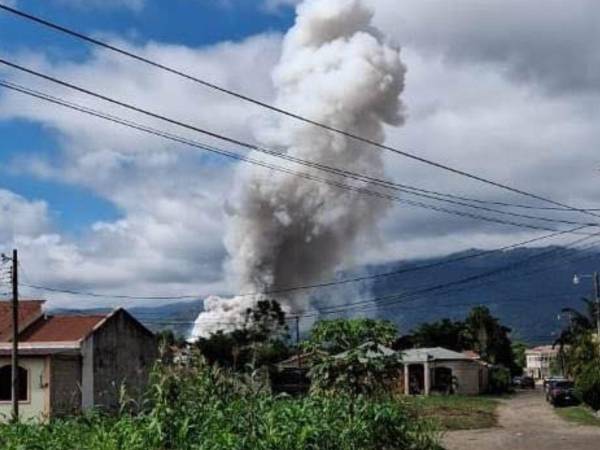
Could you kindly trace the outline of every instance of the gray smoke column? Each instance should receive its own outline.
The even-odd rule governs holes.
[[[328,278],[352,251],[357,235],[375,232],[377,222],[389,206],[386,202],[354,192],[314,182],[288,174],[251,166],[240,167],[228,211],[225,244],[230,256],[227,269],[239,292],[269,291],[312,283]],[[378,142],[384,142],[383,124],[399,125],[403,122],[402,107],[399,96],[404,86],[405,68],[400,60],[399,49],[385,41],[382,34],[371,25],[373,13],[361,0],[307,0],[298,6],[296,23],[285,37],[280,61],[273,74],[277,106],[342,130],[346,130]],[[380,178],[384,176],[383,164],[380,150],[318,127],[294,119],[278,116],[256,130],[257,139],[268,148],[278,148],[292,156]],[[193,335],[205,336],[218,329],[228,329],[227,322],[241,323],[244,310],[256,301],[256,297],[240,297],[229,299],[210,297],[205,302],[205,310],[197,319]],[[289,312],[308,309],[305,295],[282,294],[276,297]],[[291,165],[291,169],[332,177],[312,169]],[[351,181],[363,188],[369,185]]]

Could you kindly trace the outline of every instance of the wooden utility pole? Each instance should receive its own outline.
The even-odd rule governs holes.
[[[299,325],[300,317],[296,315],[295,320],[295,327],[296,337],[297,355],[298,361],[297,359],[298,368],[301,368],[301,353],[299,345],[300,339],[300,329]]]
[[[593,276],[594,284],[594,293],[596,309],[595,308],[596,316],[597,338],[600,343],[600,277],[598,272],[594,272]]]
[[[19,326],[18,281],[18,254],[16,249],[13,250],[12,263],[12,347],[12,359],[11,363],[12,371],[12,381],[11,385],[12,403],[12,420],[17,423],[19,419],[19,382],[18,345]]]

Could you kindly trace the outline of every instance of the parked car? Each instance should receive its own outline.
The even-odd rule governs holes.
[[[549,399],[550,403],[554,406],[565,406],[569,405],[578,404],[579,402],[575,394],[574,383],[570,381],[557,381],[553,383],[553,384],[549,392]]]
[[[520,387],[524,389],[535,389],[535,381],[532,377],[528,376],[525,376],[521,377]]]
[[[546,400],[549,400],[549,392],[553,384],[560,381],[568,381],[566,378],[562,377],[550,377],[543,380],[543,388],[544,392],[546,395]]]
[[[526,389],[534,389],[535,387],[535,382],[533,378],[529,376],[517,376],[513,377],[512,382],[513,387],[517,388]]]

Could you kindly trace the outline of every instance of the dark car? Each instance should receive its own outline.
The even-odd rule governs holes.
[[[549,401],[550,390],[552,389],[555,383],[559,382],[568,381],[566,378],[562,377],[552,377],[544,379],[543,384],[543,389],[546,396],[546,400]]]
[[[549,399],[550,403],[554,406],[566,406],[576,404],[580,403],[579,402],[575,394],[574,383],[570,381],[555,381],[552,385],[549,391]]]
[[[529,376],[522,376],[521,379],[520,383],[520,387],[524,389],[535,389],[535,382],[533,378]]]
[[[529,376],[517,376],[513,377],[512,382],[513,387],[517,388],[526,389],[531,389],[535,388],[535,382],[533,378]]]

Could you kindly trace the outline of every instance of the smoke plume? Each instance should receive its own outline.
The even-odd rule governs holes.
[[[274,291],[314,283],[332,276],[337,268],[352,251],[357,235],[374,232],[376,224],[389,205],[378,199],[283,173],[252,166],[240,167],[228,209],[225,244],[230,256],[226,270],[240,292]],[[360,0],[306,0],[298,6],[295,24],[285,37],[280,61],[273,74],[277,106],[336,128],[349,131],[378,142],[384,141],[383,124],[399,125],[403,122],[402,107],[399,96],[403,89],[405,68],[401,62],[398,49],[385,41],[382,35],[371,23],[373,12]],[[258,140],[270,148],[277,148],[295,157],[380,178],[384,176],[381,152],[344,136],[289,118],[279,116],[255,130]],[[226,323],[240,324],[243,320],[243,312],[258,299],[250,296],[225,299],[210,297],[205,302],[205,310],[196,320],[193,336],[206,336],[218,329],[229,329]],[[274,296],[289,311],[297,312],[308,309],[306,296],[293,293]],[[295,166],[294,170],[324,175],[312,169]],[[352,183],[361,187],[369,185]]]

